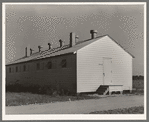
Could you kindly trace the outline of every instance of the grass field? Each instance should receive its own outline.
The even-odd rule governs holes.
[[[68,95],[61,96],[57,95],[57,96],[46,95],[40,94],[36,94],[24,92],[19,93],[15,92],[7,92],[6,95],[6,106],[18,106],[22,105],[37,104],[48,103],[55,102],[70,101],[70,100],[72,101],[77,100],[92,99],[98,99],[103,97],[101,95],[101,97],[94,95],[87,95],[83,94],[85,95],[73,96],[66,96]],[[133,91],[130,95],[143,95],[143,90],[138,90],[140,91],[136,90],[138,91]],[[129,95],[130,94],[127,94],[125,95]],[[112,94],[113,95],[115,96],[116,95]]]
[[[48,103],[55,102],[68,101],[72,100],[70,101],[79,100],[90,99],[94,99],[98,98],[99,100],[99,97],[95,96],[89,96],[85,95],[77,96],[54,96],[37,94],[27,93],[19,93],[11,92],[7,92],[6,95],[6,106],[18,106],[22,105],[35,104]]]
[[[142,106],[138,106],[140,107],[133,107],[129,108],[117,109],[105,111],[98,111],[92,112],[89,114],[143,114],[144,112],[144,107]]]
[[[16,106],[32,104],[49,103],[54,102],[67,101],[71,100],[72,101],[77,100],[90,99],[94,99],[98,98],[99,100],[99,95],[98,97],[93,95],[84,95],[86,94],[77,96],[70,95],[72,96],[68,95],[62,95],[64,96],[55,95],[57,96],[42,94],[38,94],[26,92],[6,92],[6,106]],[[143,88],[144,84],[143,80],[133,80],[133,88],[137,89],[135,90],[133,90],[131,94],[134,95],[143,95],[144,93],[144,92]],[[123,94],[128,94],[128,95],[131,93],[127,92],[125,93]]]

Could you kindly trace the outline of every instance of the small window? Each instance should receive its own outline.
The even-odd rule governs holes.
[[[9,73],[11,73],[11,66],[9,69]]]
[[[14,71],[14,67],[11,68],[11,73],[15,72]]]
[[[18,70],[21,72],[22,71],[22,67],[20,65]]]
[[[66,68],[67,64],[66,59],[63,59],[61,62],[61,66],[62,68]]]
[[[36,69],[39,70],[40,70],[40,63],[37,63],[37,65]]]
[[[26,71],[26,65],[23,66],[23,71]]]
[[[40,69],[43,70],[44,68],[44,62],[42,62],[40,66]]]
[[[52,69],[52,62],[50,60],[47,64],[47,68],[50,69]]]
[[[18,67],[16,67],[16,72],[18,72]]]

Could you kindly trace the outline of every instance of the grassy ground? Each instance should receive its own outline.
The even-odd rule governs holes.
[[[48,103],[55,102],[70,101],[70,100],[72,101],[76,100],[93,99],[98,99],[103,97],[103,96],[99,96],[95,94],[87,95],[83,94],[85,95],[73,96],[66,96],[68,95],[60,96],[54,96],[48,95],[36,94],[24,92],[19,93],[15,92],[6,92],[6,106],[18,106],[22,105],[37,104]],[[143,95],[143,90],[136,90],[138,91],[134,91],[130,94],[131,93],[127,93],[122,95]],[[114,94],[116,95],[112,94],[111,97],[113,96],[114,95],[115,97],[118,95]],[[110,97],[110,96],[106,95],[108,96],[104,96],[105,97]]]
[[[17,106],[24,105],[33,104],[48,103],[55,102],[68,101],[72,100],[71,101],[77,100],[90,99],[95,99],[100,97],[95,96],[91,96],[83,95],[76,97],[78,96],[57,96],[43,95],[28,93],[19,93],[11,92],[7,92],[6,95],[6,106]]]
[[[144,95],[144,89],[136,89],[138,90],[134,90],[133,89],[132,94],[139,95]]]
[[[144,112],[144,107],[142,106],[138,106],[140,107],[133,107],[129,108],[117,109],[105,111],[98,111],[92,112],[89,114],[143,114]]]
[[[90,99],[94,99],[98,98],[99,100],[99,96],[93,95],[83,95],[76,97],[78,96],[67,96],[69,95],[61,96],[44,95],[42,94],[36,94],[24,92],[6,92],[6,106],[16,106],[32,104],[48,103],[55,102],[63,101],[67,101],[71,100],[72,101],[77,100]],[[137,89],[135,90],[133,90],[131,94],[128,92],[122,94],[129,95],[142,95],[144,94],[143,85],[143,80],[133,80],[133,88]]]

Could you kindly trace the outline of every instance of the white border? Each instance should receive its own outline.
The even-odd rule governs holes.
[[[75,2],[67,3],[63,2],[55,3],[52,2],[48,3],[44,2],[44,3],[39,2],[35,3],[7,3],[3,2],[2,5],[2,38],[2,70],[3,68],[2,83],[2,120],[106,120],[104,119],[109,120],[146,120],[146,103],[147,99],[146,98],[147,93],[148,92],[144,92],[144,114],[139,114],[133,115],[135,114],[115,115],[100,115],[102,114],[94,115],[89,115],[79,114],[75,115],[71,114],[63,114],[40,115],[36,114],[38,115],[6,115],[5,112],[5,75],[6,77],[5,70],[5,6],[8,5],[47,5],[144,5],[144,87],[144,91],[146,91],[147,87],[147,83],[146,82],[147,78],[146,73],[146,65],[147,67],[146,60],[146,31],[147,27],[146,22],[147,22],[146,13],[147,15],[146,8],[146,2],[107,2],[100,2],[102,3],[96,2],[93,3],[89,2]]]
[[[3,68],[2,72],[3,70],[2,81],[2,121],[5,115],[5,76],[6,78],[5,69],[5,6],[6,5],[2,4],[2,70]]]
[[[146,44],[147,38],[146,34],[147,30],[147,23],[146,25],[147,19],[147,8],[146,10],[147,5],[145,3],[144,8],[144,114],[147,115],[147,110],[146,112],[147,105],[146,107],[147,103],[146,105],[147,101],[147,98],[146,100],[147,96],[147,71],[146,73],[147,69],[147,57],[146,59],[147,54],[146,49],[147,51],[146,47],[147,45]]]
[[[8,3],[3,2],[6,6],[7,4],[11,5],[9,4],[14,5],[48,5],[46,4],[51,5],[144,5],[147,3],[145,2],[38,2],[34,3],[36,2],[31,3],[27,2],[21,3],[10,3],[6,2]]]

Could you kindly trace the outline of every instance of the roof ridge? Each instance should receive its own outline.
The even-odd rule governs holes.
[[[50,57],[51,54],[51,56],[55,56],[54,53],[56,53],[56,55],[59,55],[72,52],[73,51],[77,50],[81,48],[82,48],[83,45],[81,44],[88,42],[92,43],[93,42],[97,40],[97,39],[105,36],[104,34],[103,36],[99,36],[93,39],[89,39],[77,42],[76,45],[75,45],[72,47],[70,46],[70,44],[65,45],[62,47],[57,47],[50,50],[45,50],[41,52],[36,52],[30,56],[18,59],[14,61],[7,64],[5,65],[11,65],[11,64],[24,62],[38,59]],[[57,53],[66,49],[67,51],[61,52],[63,53]],[[72,48],[72,49],[73,50],[68,50],[67,49],[71,49]]]
[[[53,50],[53,52],[43,55],[41,55],[38,57],[35,58],[37,59],[44,56],[49,55],[62,50],[65,49],[69,48],[69,43],[68,45],[64,45],[64,46],[60,48],[60,47],[54,49],[60,49],[58,50]],[[65,48],[65,46],[66,46],[66,47]],[[68,47],[67,48],[67,46],[68,46]]]
[[[75,44],[80,44],[91,40],[93,39],[88,39],[86,40],[80,41]],[[103,36],[98,36],[95,38],[94,39],[100,38],[105,36],[107,35],[101,35]]]

